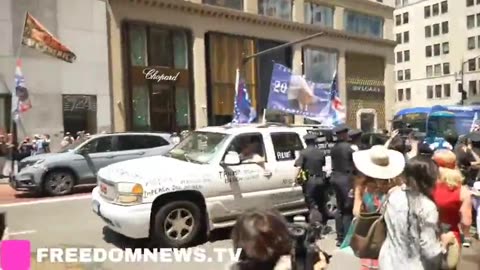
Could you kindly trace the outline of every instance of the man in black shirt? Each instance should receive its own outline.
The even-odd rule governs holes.
[[[473,183],[476,181],[479,171],[480,167],[480,163],[475,156],[474,149],[475,148],[470,140],[476,141],[480,138],[477,138],[474,133],[470,138],[466,137],[461,138],[458,144],[455,148],[454,151],[456,155],[457,161],[458,166],[465,178],[464,183],[465,184],[473,187]],[[473,142],[473,144],[478,144],[478,142]]]
[[[301,151],[299,157],[295,163],[295,167],[298,167],[305,171],[307,176],[307,181],[302,186],[304,193],[306,203],[309,209],[309,220],[310,224],[321,223],[326,226],[328,219],[328,212],[326,206],[326,201],[327,199],[325,189],[326,191],[325,175],[322,168],[325,166],[325,154],[324,150],[318,149],[315,144],[316,143],[317,135],[309,134],[304,137],[307,147]]]
[[[350,226],[353,216],[353,175],[355,168],[352,155],[356,149],[348,141],[349,137],[348,134],[349,128],[344,125],[338,127],[334,130],[337,137],[337,142],[331,150],[332,168],[332,183],[335,190],[337,202],[336,230],[337,232],[337,246],[340,246],[344,239]]]

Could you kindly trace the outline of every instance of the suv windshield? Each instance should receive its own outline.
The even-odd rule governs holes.
[[[176,146],[171,150],[169,151],[168,156],[190,162],[201,163],[208,163],[222,146],[225,142],[228,136],[227,134],[210,132],[193,132]]]
[[[82,139],[75,141],[71,144],[70,144],[63,148],[58,151],[58,153],[64,153],[72,151],[75,149],[87,140],[88,139]]]

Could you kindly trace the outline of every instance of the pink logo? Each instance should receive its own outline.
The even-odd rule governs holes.
[[[2,270],[30,270],[31,264],[31,245],[30,241],[26,240],[8,240],[0,242],[0,266]]]

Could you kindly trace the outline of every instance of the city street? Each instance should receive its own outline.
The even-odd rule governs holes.
[[[6,211],[8,224],[12,239],[29,239],[32,243],[32,253],[36,248],[45,247],[98,247],[103,248],[126,247],[145,247],[145,243],[126,239],[105,228],[102,221],[93,214],[88,195],[74,195],[74,196],[57,199],[41,199],[37,201],[22,202],[17,205],[10,203],[0,207],[0,211]],[[329,269],[358,269],[359,261],[352,255],[335,252],[334,235],[329,235],[323,242],[325,250],[334,255]],[[136,263],[135,265],[126,263],[105,263],[101,265],[68,265],[68,269],[108,269],[125,270],[134,268],[140,270],[158,269],[159,265],[155,263]],[[211,242],[201,245],[209,251],[209,255],[213,256],[213,248],[224,247],[231,247],[231,242],[228,238],[229,230],[218,230],[212,236]],[[460,269],[465,270],[479,270],[478,255],[480,252],[480,244],[476,243],[474,247],[465,251]],[[176,263],[168,269],[179,269],[183,270],[192,269],[198,270],[199,263]],[[65,265],[42,265],[32,265],[32,269],[44,270],[67,269]],[[224,269],[228,263],[208,263],[208,269]]]

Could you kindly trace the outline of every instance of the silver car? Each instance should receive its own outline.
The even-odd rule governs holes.
[[[86,140],[76,142],[57,153],[42,154],[28,157],[19,162],[18,173],[10,179],[10,184],[15,190],[22,191],[31,191],[52,196],[64,195],[72,192],[75,185],[95,184],[97,171],[106,166],[118,162],[144,157],[164,154],[170,150],[174,145],[172,142],[170,134],[162,133],[117,133],[113,134],[105,134],[95,135]]]

